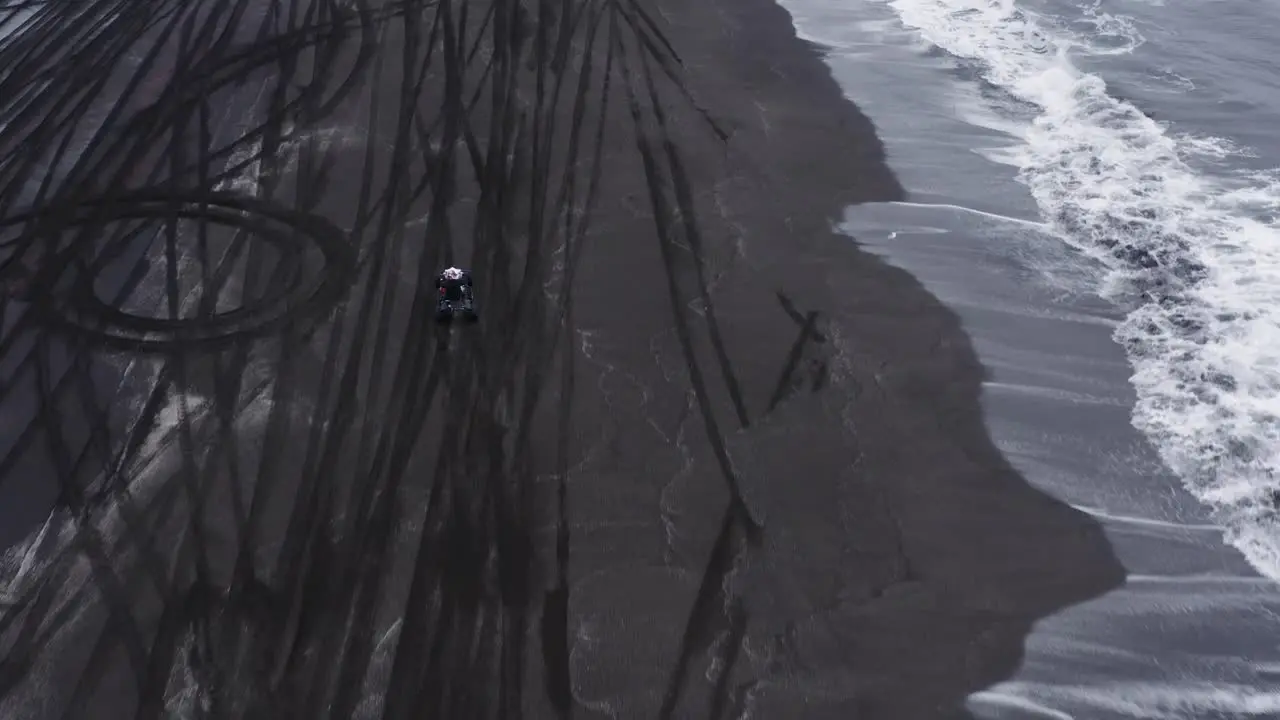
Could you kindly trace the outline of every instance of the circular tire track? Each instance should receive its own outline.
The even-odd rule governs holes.
[[[53,327],[89,338],[92,343],[138,352],[167,352],[216,348],[247,339],[258,338],[309,323],[325,315],[342,299],[355,277],[355,253],[342,229],[320,216],[299,212],[263,200],[233,193],[177,190],[133,192],[29,211],[0,220],[0,229],[22,223],[34,223],[30,231],[48,239],[75,229],[94,228],[116,221],[185,219],[236,229],[275,246],[283,261],[297,263],[288,272],[289,281],[266,295],[231,311],[193,318],[156,318],[126,312],[103,301],[93,292],[95,277],[84,277],[86,243],[76,243],[52,256],[39,271],[34,302],[41,319]],[[303,258],[308,249],[318,249],[324,260],[318,277],[307,279],[302,271]]]

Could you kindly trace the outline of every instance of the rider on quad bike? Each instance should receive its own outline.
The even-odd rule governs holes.
[[[440,273],[436,279],[436,286],[438,291],[437,314],[438,318],[446,321],[457,313],[469,320],[475,320],[474,302],[472,295],[472,280],[469,272],[456,267],[449,267]]]

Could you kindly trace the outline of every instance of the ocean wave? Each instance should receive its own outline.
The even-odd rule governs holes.
[[[1280,580],[1280,477],[1280,289],[1280,182],[1270,173],[1221,177],[1198,172],[1191,163],[1242,156],[1249,151],[1224,139],[1176,134],[1129,102],[1109,94],[1105,80],[1074,65],[1072,58],[1130,52],[1145,42],[1134,22],[1091,6],[1072,21],[1037,14],[1010,0],[887,0],[905,26],[965,64],[1016,102],[1035,106],[1039,114],[1018,132],[1019,145],[1007,153],[1055,234],[1101,269],[1096,279],[1098,291],[1130,311],[1113,335],[1129,356],[1138,397],[1132,423],[1154,442],[1162,459],[1200,500],[1212,507],[1227,537],[1261,573]]]
[[[969,703],[995,709],[998,718],[1002,709],[1013,709],[1032,712],[1034,717],[1052,718],[1056,720],[1104,716],[1111,717],[1140,718],[1146,720],[1199,720],[1214,717],[1251,718],[1275,717],[1280,711],[1280,693],[1260,690],[1239,684],[1124,682],[1083,685],[1056,685],[1045,683],[1009,682],[972,696]],[[1056,708],[1069,708],[1068,713]]]

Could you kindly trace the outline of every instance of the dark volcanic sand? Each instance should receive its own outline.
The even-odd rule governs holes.
[[[39,72],[54,72],[49,88],[95,86],[87,78],[115,71],[88,112],[115,148],[78,136],[95,165],[40,199],[36,190],[60,141],[55,89],[5,116],[0,148],[30,147],[0,169],[6,218],[35,201],[52,221],[3,238],[62,238],[71,255],[17,246],[47,292],[6,306],[5,442],[23,453],[0,480],[0,504],[40,476],[77,510],[81,528],[48,533],[34,569],[12,585],[0,627],[0,717],[111,719],[182,714],[215,718],[914,718],[957,717],[964,697],[1011,672],[1033,621],[1117,585],[1122,572],[1095,523],[1027,486],[988,441],[977,402],[982,372],[956,318],[903,272],[885,266],[830,229],[846,205],[901,196],[869,121],[842,98],[815,50],[795,39],[786,14],[767,0],[430,4],[268,5],[249,3],[126,4],[89,46],[76,19],[55,18],[0,51],[0,94],[33,85]],[[75,303],[84,265],[53,260],[118,254],[97,276],[101,298],[127,286],[149,235],[85,205],[147,217],[152,232],[180,209],[200,219],[172,241],[186,268],[166,279],[162,232],[132,312],[166,313],[166,292],[218,282],[211,259],[225,254],[230,290],[249,310],[215,323],[206,306],[148,336],[123,323],[54,327]],[[477,278],[481,323],[444,330],[431,325],[432,276],[447,261],[468,265]],[[155,418],[164,440],[130,442],[136,414]],[[49,421],[18,443],[41,401]],[[91,205],[119,188],[153,191]],[[38,372],[12,370],[30,347]],[[168,37],[153,63],[146,50]]]

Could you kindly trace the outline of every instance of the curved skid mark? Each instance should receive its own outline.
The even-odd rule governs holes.
[[[0,114],[0,273],[16,290],[0,300],[0,410],[28,419],[4,441],[0,482],[32,472],[56,488],[68,518],[7,590],[0,614],[0,714],[43,704],[59,717],[158,718],[183,710],[218,718],[519,717],[532,705],[568,719],[577,709],[570,674],[572,506],[568,481],[580,448],[577,286],[593,239],[618,101],[632,112],[693,400],[731,494],[724,537],[707,569],[673,676],[675,698],[690,659],[724,630],[723,665],[735,663],[746,616],[723,586],[760,531],[742,502],[693,339],[705,327],[739,427],[749,426],[748,408],[720,334],[690,185],[657,95],[668,84],[722,142],[727,136],[684,84],[682,61],[649,12],[635,0],[253,0],[138,3],[130,0],[0,4],[0,93],[12,99]],[[475,272],[481,321],[470,328],[432,328],[435,272],[457,261]],[[679,285],[680,247],[693,254],[694,292]],[[726,668],[710,710],[723,714],[733,701]],[[360,140],[326,143],[318,132],[351,127]],[[526,687],[529,663],[541,663],[540,687]]]

